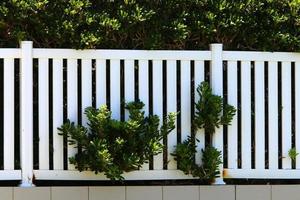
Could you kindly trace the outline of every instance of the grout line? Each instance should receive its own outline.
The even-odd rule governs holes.
[[[234,199],[237,200],[237,187],[238,186],[234,185],[235,195]]]
[[[14,195],[15,187],[12,187],[12,200],[14,200]]]

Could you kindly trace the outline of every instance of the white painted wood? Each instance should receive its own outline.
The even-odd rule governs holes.
[[[295,135],[296,135],[295,139],[295,143],[296,151],[299,152],[300,152],[300,102],[299,104],[300,100],[300,62],[296,62],[295,65]],[[296,169],[300,169],[300,156],[297,156],[296,159]]]
[[[59,135],[58,136],[58,132],[57,128],[61,126],[63,123],[63,63],[61,59],[53,59],[53,93],[52,91],[53,97],[52,96],[53,104],[53,155],[53,168],[56,170],[62,170],[63,168],[63,137]]]
[[[191,70],[190,61],[181,61],[181,79],[180,77],[181,83],[181,108],[180,112],[181,118],[181,140],[182,142],[188,138],[188,136],[191,136],[191,89],[190,91],[191,85],[191,80],[190,78],[191,74]]]
[[[92,61],[89,59],[82,59],[81,75],[82,79],[81,84],[81,96],[82,102],[81,106],[82,112],[82,124],[83,126],[87,126],[88,120],[85,114],[85,109],[92,106]]]
[[[290,62],[295,61],[299,61],[300,59],[300,53],[280,52],[268,52],[250,51],[223,51],[223,59],[231,61],[229,60],[235,61],[233,60],[251,61],[255,60],[256,61],[272,61],[276,62],[281,61],[286,61]]]
[[[162,64],[162,60],[153,60],[153,113],[154,115],[158,115],[160,119],[160,125],[162,125],[163,115],[163,89],[162,85],[163,77],[162,75],[163,71]],[[153,163],[153,167],[155,170],[159,170],[163,169],[163,155],[162,153],[155,156],[154,155]],[[163,142],[162,140],[161,143]]]
[[[4,170],[13,170],[14,168],[14,112],[15,114],[14,107],[14,59],[12,58],[6,59],[8,58],[4,59],[4,72],[3,70],[4,76],[4,105],[3,107],[4,111],[3,115],[4,121],[3,125],[4,125],[3,135],[4,151],[4,160],[3,158],[4,164]]]
[[[211,60],[211,51],[192,51],[160,50],[101,50],[86,50],[64,49],[57,49],[53,48],[49,49],[34,48],[33,51],[33,58],[57,58],[64,59],[62,58],[87,59],[93,59],[97,58],[106,59],[117,60],[122,59],[127,60],[125,59],[148,60]]]
[[[51,180],[106,180],[110,181],[109,180],[103,173],[95,174],[96,173],[90,171],[86,171],[80,172],[76,170],[75,171],[67,170],[34,170],[34,172],[36,179],[41,180],[49,180],[49,176]],[[182,171],[178,170],[137,170],[135,171],[134,171],[122,174],[126,181],[127,180],[157,180],[178,179],[198,179],[189,175],[185,175]]]
[[[39,101],[39,154],[39,169],[46,170],[50,169],[49,168],[49,66],[48,59],[44,58],[38,60],[38,87],[39,85],[38,91],[39,97],[38,95]]]
[[[120,119],[121,99],[120,96],[120,60],[111,60],[110,63],[110,105],[112,113],[112,118],[115,119]]]
[[[144,110],[145,114],[145,116],[148,116],[149,114],[149,71],[148,60],[139,60],[138,74],[138,79],[139,99],[141,101],[145,104]],[[149,168],[149,163],[145,163],[142,167],[141,170],[148,170]]]
[[[269,169],[278,169],[278,97],[278,67],[277,62],[269,62],[268,65],[268,115],[269,113],[268,120],[269,118],[268,126],[269,134],[268,132],[269,139],[268,137],[269,143]]]
[[[22,49],[12,48],[1,48],[0,51],[0,57],[3,58],[12,58],[10,59],[17,58],[21,58],[22,56]]]
[[[292,121],[291,116],[292,118],[291,93],[291,62],[282,62],[281,74],[282,76],[282,128],[282,157],[283,155],[282,162],[282,168],[285,169],[291,169],[291,160],[289,156],[288,157],[288,152],[291,148],[292,135],[291,130],[292,132],[292,126],[291,128]]]
[[[233,118],[230,126],[228,126],[228,168],[231,169],[237,169],[238,163],[238,120],[237,111]],[[237,110],[238,106],[237,85],[238,83],[237,74],[237,61],[228,61],[227,75],[228,83],[227,81],[228,87],[228,91],[227,89],[228,97],[228,104],[234,106]]]
[[[225,172],[224,178],[229,178],[254,179],[299,179],[300,175],[300,170],[284,169],[226,169]]]
[[[195,61],[194,70],[194,81],[195,87],[194,85],[195,93],[195,103],[199,101],[200,98],[197,92],[197,88],[204,80],[204,61]],[[197,151],[195,157],[195,162],[200,165],[202,164],[202,152],[201,150],[205,148],[205,134],[204,129],[198,129],[196,132],[195,138],[200,141],[197,143],[197,147],[196,149]]]
[[[212,89],[214,94],[221,96],[223,96],[223,67],[222,48],[222,44],[210,44],[211,56],[212,57],[210,65],[211,79],[211,83]],[[213,137],[213,141],[212,142],[214,147],[218,149],[218,150],[222,152],[221,156],[222,162],[223,160],[223,126],[220,126],[215,132]],[[224,184],[224,183],[222,179],[222,173],[221,173],[220,178],[216,178],[216,184]],[[219,167],[220,171],[222,172],[223,169],[223,164],[220,164]]]
[[[68,59],[67,62],[67,117],[70,121],[75,123],[76,125],[78,122],[78,77],[78,67],[77,60],[75,59]],[[67,150],[68,154],[68,158],[74,157],[77,152],[77,149],[73,148],[77,145],[69,145],[68,143],[68,148]],[[71,164],[68,159],[68,169],[70,170],[75,169],[74,165]]]
[[[102,105],[106,104],[106,60],[101,59],[97,59],[96,62],[96,107],[98,108]]]
[[[174,60],[170,60],[172,61],[167,61],[167,96],[167,113],[176,112],[177,108],[176,104],[177,102],[176,98],[177,94],[176,89],[177,89],[176,84],[176,61]],[[173,170],[177,168],[177,166],[176,162],[171,154],[172,153],[173,153],[175,149],[175,145],[177,144],[177,133],[176,128],[170,132],[167,139],[168,153],[168,170]],[[176,125],[176,120],[175,122],[175,127]]]
[[[21,170],[1,170],[0,173],[0,180],[21,180],[22,175]]]
[[[264,169],[265,167],[265,119],[264,115],[265,107],[265,96],[264,77],[265,79],[264,70],[264,62],[258,61],[259,62],[255,62],[255,113],[255,168],[258,169]]]
[[[242,61],[241,66],[241,119],[242,117],[241,124],[241,140],[242,164],[242,168],[245,169],[250,169],[251,167],[251,66],[249,61]]]
[[[21,186],[31,186],[32,182],[33,172],[32,174],[33,166],[33,107],[33,89],[32,85],[33,81],[33,73],[32,46],[32,42],[28,41],[23,41],[25,42],[21,42],[21,53],[22,59],[21,57],[20,74],[20,145],[20,151],[22,174],[22,181]]]
[[[125,60],[124,65],[125,63],[124,70],[124,81],[125,99],[125,103],[128,103],[134,101],[135,92],[134,88],[135,88],[134,68],[134,60]],[[126,121],[129,117],[129,113],[127,109],[125,112],[125,119]]]

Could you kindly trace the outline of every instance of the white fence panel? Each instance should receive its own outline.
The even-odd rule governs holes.
[[[124,177],[131,180],[146,179],[179,179],[192,178],[177,170],[176,162],[171,155],[177,142],[181,142],[191,135],[192,121],[191,113],[192,103],[192,83],[194,84],[195,102],[200,100],[195,88],[205,79],[205,60],[210,62],[210,77],[213,92],[222,97],[226,83],[228,102],[236,108],[240,107],[241,116],[235,115],[231,126],[228,126],[227,147],[223,142],[223,127],[217,129],[213,139],[213,145],[223,152],[223,147],[228,150],[227,158],[228,168],[224,178],[299,178],[299,168],[300,158],[296,156],[296,169],[292,169],[292,162],[287,153],[295,143],[297,153],[300,148],[299,126],[300,120],[299,99],[300,53],[245,52],[233,51],[223,51],[220,44],[211,44],[211,51],[158,51],[136,50],[88,50],[56,49],[32,49],[32,42],[24,42],[21,49],[0,49],[0,57],[4,62],[3,69],[4,75],[3,79],[4,125],[3,130],[4,138],[4,170],[0,170],[1,179],[7,178],[10,171],[9,179],[22,179],[24,184],[31,184],[33,172],[38,179],[75,180],[80,178],[87,180],[107,180],[103,175],[95,175],[90,172],[79,173],[69,163],[68,170],[64,170],[67,160],[64,160],[64,149],[63,138],[57,134],[57,128],[62,125],[65,113],[71,121],[78,123],[78,109],[81,105],[82,124],[87,126],[87,120],[84,114],[84,109],[92,104],[94,99],[97,107],[103,104],[109,103],[113,119],[121,119],[121,99],[124,98],[126,102],[134,101],[137,93],[139,99],[146,104],[144,110],[147,116],[151,110],[163,120],[164,109],[168,112],[177,112],[177,104],[180,99],[181,132],[181,141],[177,141],[177,128],[171,132],[167,138],[167,157],[168,163],[164,163],[163,154],[155,156],[153,162],[153,170],[149,170],[149,164],[145,164],[140,171],[126,173]],[[20,115],[21,155],[22,175],[20,170],[14,170],[15,128],[15,81],[14,58],[21,58],[20,77]],[[39,142],[39,170],[33,170],[33,76],[33,58],[38,58],[38,68]],[[201,165],[201,150],[205,145],[205,130],[197,130],[195,137],[201,141],[197,145],[196,163]],[[68,157],[74,156],[78,150],[72,146],[67,146]],[[63,59],[67,60],[67,79],[63,75]],[[224,73],[224,61],[227,61],[227,83],[223,79]],[[292,134],[293,114],[295,111],[295,138]],[[51,81],[49,63],[51,58],[53,61]],[[180,63],[180,83],[178,83],[178,71],[177,62]],[[52,152],[51,135],[53,139],[53,158],[48,157]],[[78,60],[81,60],[81,75],[78,70]],[[163,62],[166,62],[166,75],[163,74]],[[194,81],[192,78],[192,67],[190,63],[194,63]],[[282,158],[278,155],[280,144],[282,148]],[[124,74],[121,74],[121,65],[124,61]],[[50,163],[53,159],[53,170],[49,170]],[[67,86],[67,94],[64,98],[64,86]],[[279,159],[282,159],[282,169],[279,169]],[[293,62],[295,62],[295,74],[292,73]],[[278,62],[282,65],[280,73],[278,69]],[[149,70],[152,61],[152,78]],[[292,76],[295,76],[295,85],[293,85]],[[241,156],[241,169],[237,169],[240,161]],[[164,164],[167,164],[167,170],[163,170]],[[79,88],[79,81],[81,77],[81,88]],[[52,97],[49,90],[52,86]],[[180,96],[179,100],[177,94],[180,90]],[[65,97],[67,105],[63,105]],[[125,112],[125,120],[129,114]],[[237,69],[240,61],[240,71]],[[151,77],[153,85],[149,84]],[[240,143],[242,149],[237,149]],[[295,94],[291,91],[294,86]],[[254,170],[251,162],[255,163]],[[95,74],[95,83],[92,82]],[[292,102],[296,102],[294,108]],[[220,165],[221,171],[224,165]],[[109,61],[110,67],[106,66]],[[49,133],[51,127],[53,131]],[[164,85],[166,89],[164,94]]]

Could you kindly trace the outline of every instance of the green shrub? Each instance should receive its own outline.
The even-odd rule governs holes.
[[[154,115],[145,118],[143,110],[144,104],[141,102],[131,102],[126,105],[126,108],[129,112],[129,119],[126,121],[115,120],[111,118],[111,113],[105,105],[98,109],[90,107],[84,111],[89,121],[87,128],[80,125],[76,125],[69,121],[62,125],[59,129],[59,134],[68,138],[69,144],[74,144],[81,150],[72,158],[70,158],[70,162],[75,165],[79,171],[88,170],[94,171],[95,173],[104,172],[106,176],[112,180],[123,180],[123,172],[128,172],[139,169],[143,164],[148,162],[151,157],[162,152],[163,148],[161,141],[171,130],[175,128],[174,124],[176,115],[175,113],[170,113],[164,121],[162,127],[158,116]]]
[[[178,161],[178,169],[183,171],[186,174],[190,174],[194,177],[199,177],[197,178],[201,179],[210,183],[214,181],[215,178],[219,177],[220,173],[219,169],[219,165],[222,164],[221,157],[221,152],[219,151],[215,148],[210,146],[204,149],[204,151],[202,148],[202,164],[201,166],[196,164],[194,160],[196,151],[196,146],[195,142],[190,138],[192,137],[188,137],[183,143],[177,145],[174,154],[173,152],[173,156],[175,156],[175,160]]]
[[[20,40],[32,40],[37,47],[98,48],[158,49],[207,49],[209,44],[214,42],[223,43],[226,49],[238,49],[280,51],[300,51],[300,0],[249,0],[245,1],[239,0],[151,0],[96,0],[6,0],[2,0],[0,4],[0,46],[17,46]]]

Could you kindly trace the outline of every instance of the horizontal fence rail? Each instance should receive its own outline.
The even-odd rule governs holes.
[[[124,174],[125,180],[193,179],[177,169],[177,165],[172,155],[175,145],[183,141],[191,135],[201,142],[197,143],[196,163],[201,164],[201,149],[205,149],[205,130],[193,130],[192,123],[195,110],[194,103],[199,100],[196,89],[199,84],[204,81],[210,82],[214,93],[224,97],[225,101],[237,108],[237,112],[230,126],[219,127],[213,138],[213,145],[222,152],[223,162],[220,168],[223,172],[217,182],[222,183],[222,178],[300,179],[300,156],[293,160],[288,156],[289,149],[294,148],[300,153],[300,105],[300,53],[222,51],[222,44],[212,44],[209,51],[108,50],[37,49],[32,47],[32,42],[22,42],[20,49],[0,49],[0,91],[1,95],[0,104],[0,140],[3,144],[0,150],[0,180],[22,180],[22,185],[31,185],[33,177],[38,180],[107,180],[103,174],[96,175],[92,172],[78,172],[68,159],[76,154],[77,149],[67,143],[58,133],[57,127],[61,126],[65,120],[69,119],[77,124],[87,125],[87,120],[83,110],[89,106],[99,107],[104,104],[108,104],[114,119],[127,119],[128,115],[120,103],[139,99],[145,103],[145,114],[156,114],[162,119],[165,114],[171,112],[179,112],[176,127],[163,142],[166,146],[165,151],[154,157],[152,164],[144,164],[140,170]]]

